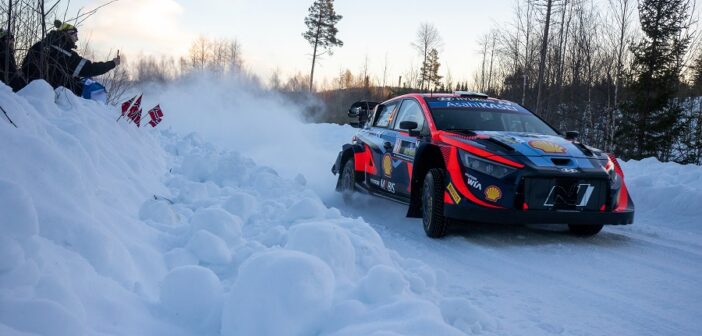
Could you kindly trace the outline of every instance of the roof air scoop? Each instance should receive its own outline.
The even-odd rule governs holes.
[[[486,98],[490,97],[486,94],[484,93],[465,91],[454,91],[454,94],[461,96],[459,97],[472,98]]]

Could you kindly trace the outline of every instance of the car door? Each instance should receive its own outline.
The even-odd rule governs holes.
[[[389,183],[392,176],[392,153],[395,142],[396,133],[393,129],[394,121],[400,101],[393,101],[381,105],[380,110],[375,113],[376,115],[368,134],[366,141],[370,148],[373,161],[377,166],[375,170],[376,175],[366,173],[366,180],[367,184],[372,190],[395,194],[395,190],[394,185]],[[368,169],[365,171],[373,171]]]
[[[426,124],[422,109],[419,103],[414,99],[404,99],[397,113],[393,126],[395,140],[391,157],[392,159],[392,169],[390,183],[392,183],[396,194],[403,197],[409,197],[413,165],[416,152],[419,140],[417,136],[410,136],[409,131],[400,129],[401,122],[406,121],[412,121],[416,122],[418,126],[415,130],[421,133]]]

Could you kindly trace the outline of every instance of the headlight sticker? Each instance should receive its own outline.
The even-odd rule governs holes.
[[[455,204],[459,204],[461,200],[461,198],[452,183],[449,183],[447,187],[447,191],[448,191]]]
[[[484,194],[486,199],[492,202],[496,202],[500,199],[502,198],[502,192],[500,188],[494,185],[490,185],[490,186],[486,188]]]

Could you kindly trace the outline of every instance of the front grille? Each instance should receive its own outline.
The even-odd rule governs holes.
[[[595,211],[600,209],[606,203],[607,187],[607,180],[567,178],[526,178],[524,184],[524,200],[528,206],[528,209],[541,210],[580,210]]]

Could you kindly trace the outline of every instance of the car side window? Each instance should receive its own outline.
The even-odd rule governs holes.
[[[416,130],[422,130],[425,122],[421,107],[418,102],[413,99],[405,99],[402,103],[398,113],[397,119],[395,123],[395,129],[398,130],[400,129],[400,123],[403,121],[412,121],[416,122],[418,126]]]
[[[393,102],[385,105],[376,120],[374,126],[386,128],[392,123],[393,115],[395,108],[398,104],[398,102]]]

